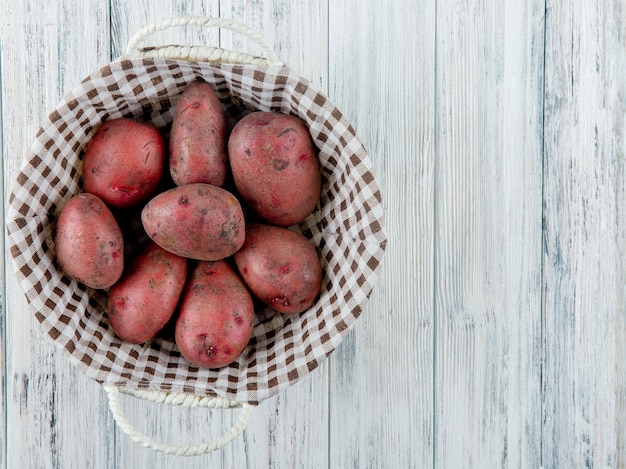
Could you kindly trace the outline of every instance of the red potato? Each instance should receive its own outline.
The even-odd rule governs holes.
[[[185,284],[187,272],[187,259],[168,252],[150,240],[140,252],[131,259],[121,278],[109,289],[108,304],[108,316],[110,324],[119,338],[128,343],[139,344],[147,342],[155,338],[171,318],[176,308]]]
[[[244,215],[241,206],[235,196],[224,189],[210,184],[196,183],[173,188],[157,195],[146,204],[141,213],[142,224],[148,236],[163,248],[179,256],[208,261],[223,259],[230,256],[240,248],[243,243],[245,235]]]
[[[218,97],[212,86],[205,82],[197,81],[187,86],[178,101],[173,118],[170,134],[170,143],[169,168],[172,179],[177,186],[194,183],[207,183],[222,187],[225,183],[228,168],[227,149],[227,126],[226,117]]]
[[[246,237],[243,247],[233,255],[238,270],[249,289],[258,299],[278,312],[290,314],[300,313],[311,307],[319,294],[322,282],[322,271],[317,251],[305,236],[287,228],[256,223],[251,223],[246,226]]]
[[[95,289],[107,289],[121,277],[124,267],[124,258],[123,254],[124,242],[121,230],[116,220],[110,210],[102,200],[93,194],[81,193],[71,198],[62,209],[57,220],[56,232],[54,238],[57,259],[61,269],[71,278]]]
[[[299,117],[275,112],[264,112],[258,111],[247,115],[236,124],[228,140],[229,161],[234,181],[239,193],[251,210],[268,223],[281,226],[289,226],[300,222],[312,213],[319,201],[321,189],[321,174],[319,160],[307,127]]]
[[[153,124],[141,122],[126,118],[118,118],[105,122],[96,132],[90,141],[85,153],[83,163],[83,181],[85,191],[97,195],[109,206],[115,208],[127,208],[136,206],[149,198],[155,191],[161,180],[165,165],[165,144],[162,134]]]
[[[175,326],[175,341],[181,353],[189,362],[202,367],[217,368],[229,365],[239,357],[251,338],[254,319],[254,306],[249,292],[233,267],[225,260],[210,262],[199,262],[192,272],[182,297],[180,309]]]

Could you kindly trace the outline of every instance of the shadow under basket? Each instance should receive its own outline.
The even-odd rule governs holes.
[[[341,112],[311,84],[284,66],[266,67],[143,57],[119,59],[86,78],[66,96],[41,127],[24,160],[10,196],[7,218],[8,247],[17,277],[35,317],[49,336],[87,376],[106,386],[130,390],[156,391],[206,397],[220,397],[253,405],[271,397],[318,367],[353,327],[371,293],[386,247],[382,199],[365,148]],[[81,168],[84,149],[95,130],[106,120],[122,117],[151,121],[166,133],[177,101],[186,86],[197,79],[213,84],[231,125],[252,110],[275,111],[297,115],[306,122],[319,153],[323,184],[321,197],[315,212],[297,227],[318,249],[324,274],[322,291],[314,306],[299,315],[279,315],[267,309],[258,311],[252,338],[237,361],[218,370],[194,367],[181,356],[168,330],[149,343],[135,346],[119,340],[109,325],[106,308],[107,291],[93,290],[65,276],[56,262],[53,237],[57,215],[67,200],[82,191]],[[141,241],[141,223],[130,215],[119,223],[138,233],[127,240],[127,254]]]

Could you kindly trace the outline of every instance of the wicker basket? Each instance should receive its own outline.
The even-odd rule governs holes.
[[[214,18],[182,17],[151,25],[138,32],[129,44],[127,55],[91,74],[65,96],[40,129],[25,158],[11,194],[7,216],[8,246],[15,270],[34,315],[48,335],[87,376],[101,383],[109,394],[111,409],[119,425],[135,440],[160,451],[177,454],[200,454],[220,447],[242,431],[253,406],[284,389],[319,366],[351,330],[371,293],[386,247],[381,194],[365,150],[355,131],[339,110],[309,82],[280,63],[264,39],[244,25]],[[106,309],[106,292],[93,290],[65,276],[57,266],[52,238],[58,213],[66,200],[82,190],[81,169],[83,150],[95,128],[105,120],[123,116],[152,121],[165,131],[171,122],[177,99],[188,84],[198,79],[212,83],[232,124],[251,110],[269,110],[295,114],[306,121],[318,150],[322,168],[323,189],[318,209],[297,228],[318,247],[325,276],[322,293],[313,307],[299,315],[278,315],[267,309],[257,313],[252,339],[240,358],[230,366],[210,370],[192,366],[181,356],[171,336],[165,334],[144,346],[122,343],[109,326]],[[192,446],[165,446],[137,432],[123,415],[116,397],[121,391],[160,403],[215,407],[243,406],[241,418],[229,432],[211,443]],[[137,45],[156,30],[180,26],[225,27],[252,37],[261,47],[266,57],[260,58],[216,48],[172,46],[140,49]],[[122,222],[138,236],[127,239],[129,252],[137,248],[142,238],[140,220],[131,218]]]

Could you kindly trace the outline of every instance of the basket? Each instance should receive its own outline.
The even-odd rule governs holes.
[[[327,358],[353,327],[374,286],[386,246],[382,198],[364,146],[343,114],[305,79],[281,63],[261,35],[241,24],[217,18],[184,17],[171,19],[142,28],[130,41],[126,55],[83,79],[49,115],[26,154],[9,199],[7,218],[8,246],[15,271],[33,314],[49,337],[81,371],[104,386],[116,421],[134,440],[156,450],[174,454],[200,454],[217,449],[242,432],[254,406],[284,389],[315,369]],[[181,356],[171,336],[163,335],[145,345],[132,345],[119,341],[107,321],[106,292],[91,289],[65,276],[56,264],[53,237],[56,218],[65,201],[82,190],[81,163],[84,149],[96,127],[108,118],[127,117],[151,121],[165,131],[171,122],[178,97],[189,83],[201,79],[214,85],[231,125],[248,112],[262,110],[296,114],[307,122],[321,161],[323,186],[320,201],[314,213],[297,227],[318,248],[324,273],[322,292],[316,303],[301,315],[278,315],[267,309],[257,313],[252,339],[237,361],[229,366],[210,370],[193,366]],[[124,416],[118,402],[119,393],[128,393],[157,403],[217,408],[242,407],[241,416],[233,428],[211,443],[192,446],[166,446],[138,432]],[[203,46],[138,47],[142,41],[156,31],[177,26],[224,27],[249,36],[262,47],[264,58]],[[137,238],[128,242],[128,251],[136,249],[141,240],[141,222],[131,218],[124,222],[137,231]]]

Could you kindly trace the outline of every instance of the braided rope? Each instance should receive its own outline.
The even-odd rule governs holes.
[[[103,385],[108,395],[109,406],[117,425],[134,441],[145,447],[168,454],[180,456],[193,456],[205,454],[223,447],[244,431],[255,407],[246,403],[242,403],[219,397],[206,397],[194,396],[181,393],[167,393],[156,391],[129,390],[111,385]],[[206,407],[219,409],[237,407],[242,407],[241,412],[237,421],[228,431],[212,441],[193,445],[171,445],[160,442],[146,435],[135,427],[124,414],[119,401],[119,393],[129,394],[153,402],[170,405],[178,405],[188,407]]]
[[[186,46],[170,45],[168,46],[156,47],[147,49],[141,52],[141,57],[178,59],[196,62],[212,62],[238,64],[247,64],[261,66],[268,66],[268,60],[264,58],[256,57],[246,53],[233,51],[207,46]]]
[[[209,61],[227,63],[238,63],[273,66],[284,66],[278,58],[266,39],[258,32],[242,24],[232,20],[211,17],[189,16],[181,16],[168,19],[146,26],[138,31],[129,41],[126,52],[127,56],[142,57],[177,58],[194,61]],[[244,35],[251,39],[260,46],[265,58],[255,57],[249,54],[205,46],[177,46],[151,47],[144,49],[139,49],[139,44],[144,40],[156,32],[175,27],[182,26],[211,27],[221,27]]]

